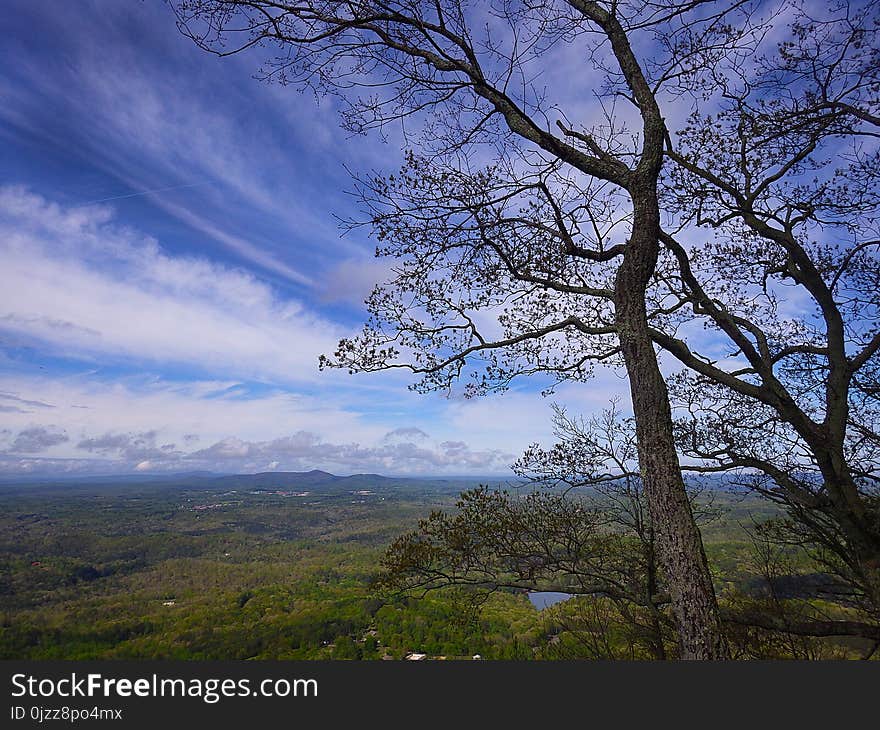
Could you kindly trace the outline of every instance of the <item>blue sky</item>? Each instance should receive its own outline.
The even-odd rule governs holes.
[[[340,129],[332,101],[254,79],[254,55],[218,59],[202,52],[177,33],[171,12],[162,2],[6,2],[0,84],[0,242],[4,264],[0,273],[0,474],[145,472],[190,470],[245,471],[324,468],[341,473],[368,471],[401,474],[499,474],[530,442],[549,439],[550,404],[526,381],[505,395],[470,401],[455,396],[413,394],[400,374],[359,376],[317,371],[317,356],[360,327],[365,315],[360,302],[391,264],[376,260],[367,233],[341,235],[334,216],[348,213],[349,168],[359,170],[394,168],[402,155],[396,139],[351,138]],[[593,411],[626,387],[616,373],[605,372],[594,385],[561,388],[556,397],[578,411]]]

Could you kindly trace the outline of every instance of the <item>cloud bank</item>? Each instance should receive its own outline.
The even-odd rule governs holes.
[[[186,451],[173,443],[159,443],[156,432],[132,433],[109,433],[82,439],[74,447],[83,456],[63,458],[40,456],[71,440],[65,432],[39,427],[19,431],[0,455],[0,473],[10,476],[38,473],[49,475],[67,475],[109,473],[156,473],[198,470],[244,473],[268,471],[303,471],[318,467],[339,472],[380,472],[388,474],[489,474],[506,472],[515,455],[495,449],[475,450],[462,441],[425,442],[431,438],[423,432],[422,444],[393,439],[378,446],[367,446],[357,442],[339,443],[330,441],[313,432],[303,430],[267,441],[247,441],[234,437],[225,438],[204,448]]]

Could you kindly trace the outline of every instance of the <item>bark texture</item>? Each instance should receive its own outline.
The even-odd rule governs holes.
[[[627,186],[633,205],[632,231],[615,278],[615,316],[618,336],[630,384],[636,429],[640,468],[657,541],[657,553],[666,578],[679,637],[679,656],[684,659],[724,659],[729,657],[715,594],[701,537],[690,506],[682,476],[673,434],[673,425],[667,387],[659,367],[646,312],[645,294],[657,264],[661,233],[659,203],[657,190],[667,132],[656,98],[631,47],[627,34],[613,14],[598,10],[593,6],[594,19],[605,30],[624,77],[639,108],[643,124],[642,152],[638,164],[628,177]]]
[[[659,561],[664,571],[679,635],[679,654],[681,659],[726,659],[728,654],[714,590],[699,530],[695,522],[685,488],[673,436],[672,420],[666,384],[658,365],[647,318],[643,293],[654,268],[658,252],[659,213],[653,188],[649,186],[634,186],[636,209],[633,232],[615,282],[616,319],[619,339],[629,378],[636,428],[640,468],[656,536]]]

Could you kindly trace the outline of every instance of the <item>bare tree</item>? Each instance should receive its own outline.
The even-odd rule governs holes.
[[[690,369],[673,381],[673,398],[684,411],[678,440],[687,455],[700,459],[704,470],[739,472],[739,482],[787,508],[789,537],[802,543],[852,587],[863,609],[876,622],[880,616],[880,378],[880,259],[880,151],[880,3],[839,2],[812,10],[795,3],[788,7],[788,36],[748,59],[727,55],[722,62],[687,80],[700,103],[676,138],[668,140],[664,210],[670,215],[661,239],[679,268],[669,289],[680,288],[671,305],[677,314],[653,323],[653,339]],[[709,353],[673,332],[680,325],[693,334],[695,318],[716,333]]]
[[[747,48],[753,31],[746,2],[687,1],[681,3],[499,0],[473,6],[452,0],[363,2],[243,0],[180,0],[174,3],[181,29],[204,48],[224,55],[259,46],[278,49],[279,56],[266,60],[266,76],[338,94],[344,103],[343,122],[355,133],[405,122],[408,142],[417,149],[399,175],[364,179],[360,188],[383,253],[399,259],[396,278],[375,292],[369,302],[372,316],[361,337],[342,342],[338,352],[323,363],[361,371],[405,367],[422,376],[420,388],[446,388],[472,365],[478,369],[470,393],[504,387],[517,375],[543,373],[558,379],[584,379],[595,361],[622,360],[629,377],[638,441],[639,464],[678,629],[681,657],[718,658],[727,656],[710,573],[679,469],[667,389],[657,361],[649,318],[665,312],[662,277],[657,277],[661,232],[659,180],[669,134],[660,105],[664,89],[680,85],[697,67]],[[553,63],[572,63],[572,74],[552,80]]]

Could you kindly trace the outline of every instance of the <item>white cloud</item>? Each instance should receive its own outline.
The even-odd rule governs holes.
[[[341,302],[360,307],[376,285],[389,280],[392,276],[393,261],[389,259],[361,258],[346,258],[325,272],[316,287],[316,293],[325,302]]]
[[[559,386],[552,396],[544,397],[535,392],[513,391],[476,399],[451,401],[447,409],[442,437],[451,440],[465,437],[472,448],[489,448],[504,444],[506,449],[519,454],[529,444],[537,441],[548,445],[552,441],[551,404],[555,402],[565,405],[574,414],[592,414],[607,408],[611,400],[618,400],[623,411],[629,410],[630,398],[628,381],[617,376],[614,371],[606,368],[597,368],[595,376],[585,383],[567,383]]]
[[[0,254],[5,262],[0,272],[0,328],[19,336],[39,340],[58,354],[91,358],[136,358],[140,361],[185,364],[244,377],[291,381],[315,379],[317,355],[332,350],[343,330],[318,316],[296,301],[284,298],[248,273],[199,258],[166,254],[154,239],[114,223],[108,207],[63,208],[19,187],[0,188]]]
[[[415,425],[390,430],[321,399],[276,392],[245,398],[236,397],[234,387],[217,392],[218,383],[179,384],[160,381],[128,385],[97,382],[85,376],[64,380],[0,376],[0,387],[11,393],[41,392],[55,403],[52,426],[35,426],[27,414],[17,414],[0,435],[0,473],[87,473],[210,470],[249,472],[267,470],[304,470],[319,468],[344,473],[372,470],[391,474],[504,473],[517,454],[507,447],[472,445],[468,439],[480,435],[473,431],[458,433],[456,439],[433,436]]]
[[[342,433],[348,438],[366,441],[379,441],[388,429],[385,423],[369,423],[354,410],[345,408],[336,398],[304,395],[276,389],[243,395],[239,383],[232,381],[172,381],[144,376],[110,379],[100,378],[90,372],[78,376],[60,377],[0,374],[0,390],[29,401],[38,396],[56,406],[51,411],[6,414],[2,423],[9,433],[50,424],[64,430],[71,438],[56,455],[72,457],[90,454],[110,458],[129,447],[159,448],[170,443],[185,451],[233,437],[251,441],[269,440],[281,434],[306,428],[328,437]]]
[[[33,400],[37,393],[53,409],[7,415],[0,438],[0,471],[11,473],[51,472],[182,471],[201,469],[228,471],[299,470],[321,468],[340,473],[375,471],[386,473],[458,474],[503,473],[524,447],[542,435],[543,425],[550,418],[546,401],[539,398],[489,399],[465,403],[443,402],[431,409],[389,413],[349,408],[344,397],[336,398],[327,394],[310,396],[277,390],[241,396],[239,383],[231,381],[174,382],[143,377],[108,381],[87,373],[66,378],[0,375],[0,391],[22,400]],[[510,419],[526,417],[528,432],[512,423]],[[38,424],[40,419],[51,418],[51,426]],[[417,402],[425,403],[424,397],[407,394]],[[10,448],[16,442],[29,448],[23,450]],[[409,424],[388,430],[394,422]],[[494,417],[497,426],[487,428]]]

